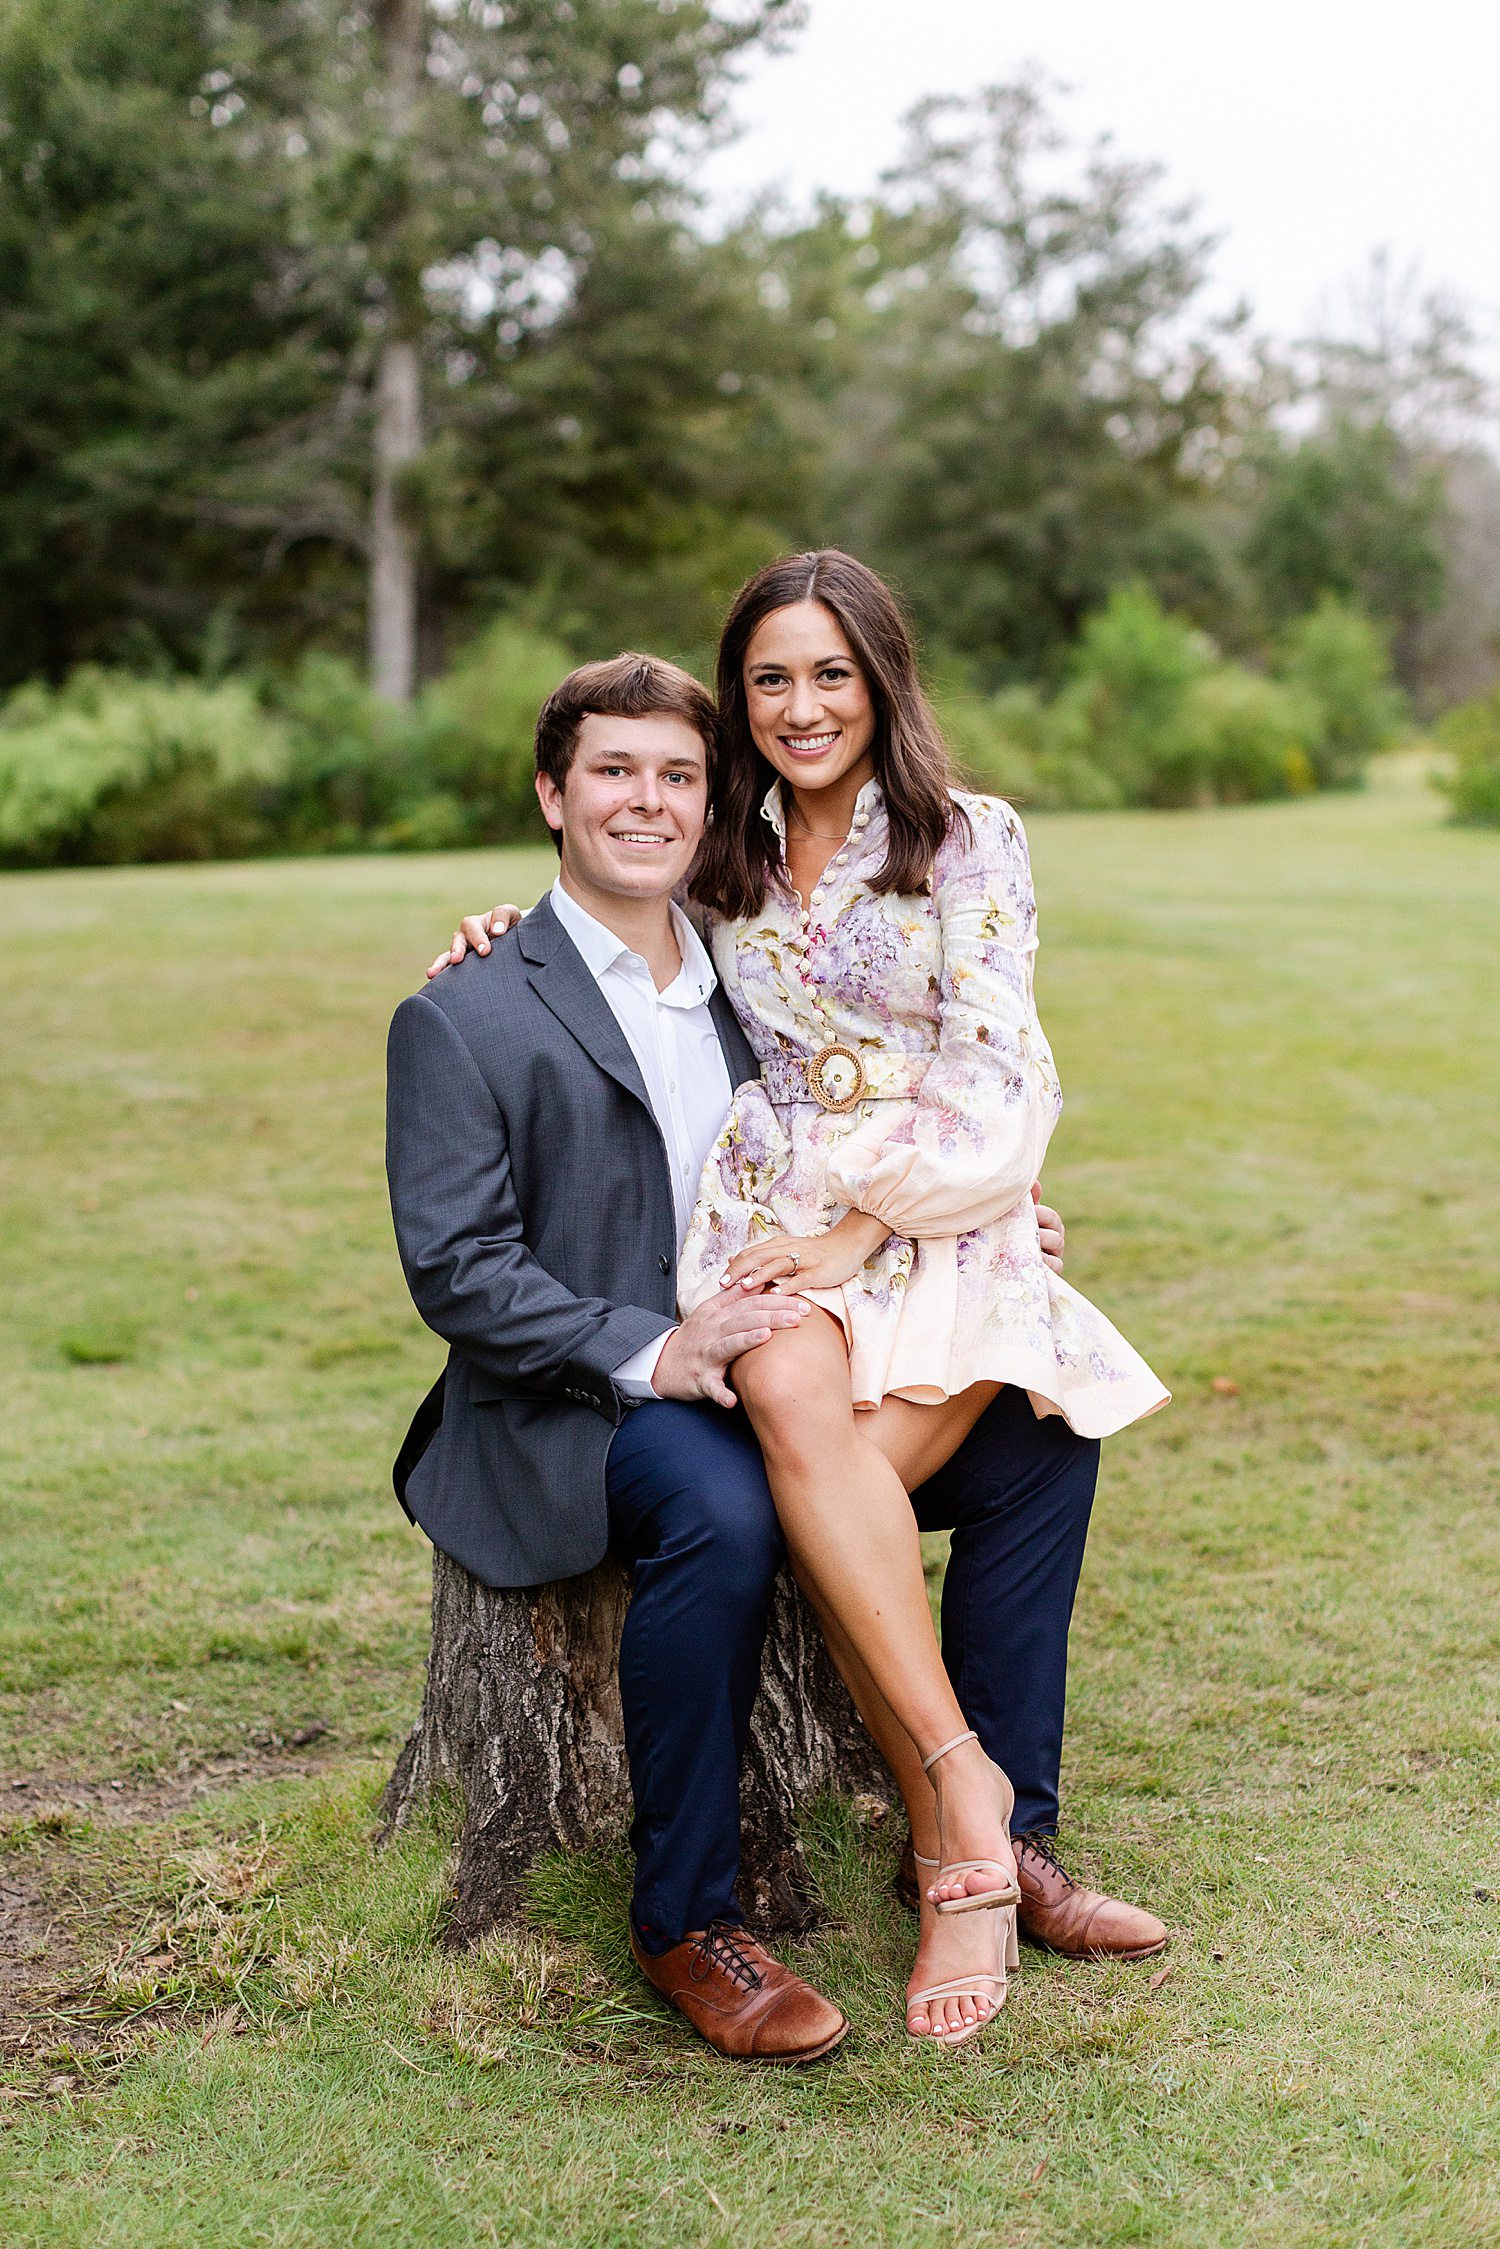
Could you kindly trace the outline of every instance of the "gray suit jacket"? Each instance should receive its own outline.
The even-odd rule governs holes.
[[[389,1036],[387,1165],[398,1247],[419,1314],[451,1347],[445,1372],[416,1415],[394,1470],[397,1496],[436,1545],[489,1585],[532,1585],[585,1572],[602,1559],[608,1539],[604,1476],[608,1444],[629,1403],[615,1388],[611,1371],[675,1320],[676,1233],[667,1152],[632,1052],[593,976],[545,899],[486,958],[472,954],[397,1008]],[[710,1002],[733,1086],[757,1074],[754,1059],[721,988]]]

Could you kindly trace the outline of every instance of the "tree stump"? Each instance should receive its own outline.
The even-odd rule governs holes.
[[[465,1809],[455,1868],[450,1938],[462,1944],[517,1915],[522,1877],[540,1853],[618,1840],[631,1814],[617,1675],[619,1636],[629,1598],[627,1572],[611,1561],[586,1576],[538,1589],[489,1589],[440,1552],[434,1556],[431,1642],[422,1710],[384,1793],[384,1832],[396,1831],[436,1789],[453,1789]],[[804,1930],[818,1910],[795,1828],[798,1809],[823,1789],[891,1798],[891,1778],[830,1662],[811,1612],[784,1571],[774,1598],[752,1735],[742,1770],[743,1854],[740,1896],[751,1923],[764,1930]]]

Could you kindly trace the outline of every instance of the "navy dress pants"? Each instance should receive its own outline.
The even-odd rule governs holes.
[[[637,1868],[632,1911],[647,1940],[664,1947],[718,1917],[738,1922],[739,1766],[750,1723],[771,1596],[785,1552],[759,1449],[747,1417],[710,1405],[648,1400],[625,1416],[611,1444],[606,1474],[612,1545],[633,1572],[633,1592],[620,1647],[620,1682],[635,1813],[630,1835]],[[944,1658],[964,1715],[1016,1787],[1015,1832],[1056,1831],[1068,1634],[1097,1475],[1099,1448],[1053,1417],[1038,1422],[1023,1392],[1004,1389],[948,1464],[912,1496],[919,1528],[953,1533],[942,1608]]]

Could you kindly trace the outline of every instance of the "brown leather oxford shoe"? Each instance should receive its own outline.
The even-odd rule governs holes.
[[[1035,1945],[1066,1957],[1099,1961],[1145,1959],[1165,1949],[1170,1939],[1166,1926],[1149,1911],[1080,1886],[1067,1872],[1057,1857],[1054,1838],[1038,1833],[1013,1836],[1021,1895],[1017,1916],[1019,1934]],[[913,1848],[908,1838],[895,1882],[897,1894],[910,1910],[918,1911],[920,1899]]]
[[[1021,1933],[1034,1943],[1063,1956],[1094,1960],[1138,1960],[1160,1953],[1170,1941],[1167,1927],[1147,1910],[1080,1886],[1060,1864],[1052,1837],[1038,1833],[1013,1836],[1022,1901],[1017,1914]]]
[[[646,1954],[632,1926],[630,1937],[632,1953],[644,1975],[719,2053],[736,2060],[800,2064],[826,2056],[842,2041],[850,2025],[842,2013],[804,1980],[769,1954],[744,1928],[721,1920],[659,1955]]]

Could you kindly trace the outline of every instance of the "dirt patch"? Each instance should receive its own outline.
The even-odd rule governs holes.
[[[297,1751],[278,1742],[150,1778],[98,1779],[45,1770],[0,1776],[0,1840],[9,1831],[11,1846],[0,1851],[0,2067],[39,2060],[65,2036],[75,2051],[96,2043],[74,2021],[59,2022],[58,2005],[76,1988],[109,1938],[108,1896],[100,1895],[98,1873],[76,1846],[85,1825],[146,1825],[168,1821],[220,1795],[266,1779],[310,1779],[334,1761],[309,1743]]]
[[[62,1807],[91,1818],[134,1823],[168,1818],[195,1807],[214,1794],[269,1779],[307,1779],[333,1761],[309,1746],[298,1749],[275,1744],[222,1755],[181,1767],[169,1774],[102,1779],[44,1770],[0,1774],[0,1822],[34,1819],[46,1809]]]
[[[32,1862],[0,1861],[0,2063],[32,2059],[40,2045],[51,2044],[53,2034],[45,2026],[62,1993],[81,1970],[81,1962],[60,1891],[63,1870]]]

